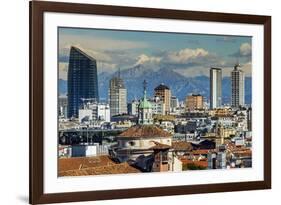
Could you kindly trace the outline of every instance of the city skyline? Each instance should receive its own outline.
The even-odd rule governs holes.
[[[97,60],[97,67],[100,99],[104,101],[108,100],[107,90],[109,89],[108,81],[120,72],[126,87],[128,87],[128,101],[141,97],[142,91],[140,82],[146,79],[153,86],[147,89],[148,96],[153,95],[153,88],[161,83],[169,85],[173,94],[177,96],[180,100],[184,100],[186,94],[198,93],[203,95],[209,100],[211,93],[210,87],[207,81],[211,80],[209,71],[211,67],[217,67],[222,69],[222,96],[221,103],[231,103],[231,72],[238,59],[245,76],[245,103],[251,104],[251,37],[207,35],[197,34],[186,34],[151,32],[125,31],[105,30],[101,29],[59,28],[59,95],[67,95],[67,77],[69,53],[70,46],[76,46]]]
[[[177,172],[194,170],[248,168],[252,167],[252,118],[251,103],[244,104],[246,93],[251,100],[251,81],[245,80],[244,73],[251,75],[251,70],[244,69],[239,63],[251,62],[251,45],[244,41],[250,39],[245,37],[237,37],[233,39],[217,37],[214,45],[214,36],[189,34],[176,34],[141,32],[101,31],[89,32],[72,30],[69,34],[78,35],[82,43],[97,50],[82,48],[68,37],[60,36],[59,42],[67,41],[69,47],[65,47],[69,57],[65,56],[69,63],[66,82],[59,78],[59,90],[63,82],[67,84],[67,95],[63,97],[59,92],[58,99],[58,177],[68,176],[141,173],[146,172]],[[223,72],[228,64],[232,67],[230,73],[223,78]],[[193,48],[184,46],[186,41],[198,45]],[[103,63],[116,62],[114,68]],[[215,46],[221,43],[225,45],[236,44],[231,46]],[[107,66],[102,73],[97,70]],[[199,71],[200,76],[194,77],[195,74]],[[185,77],[186,72],[193,76]],[[118,56],[122,50],[124,56]],[[103,34],[102,38],[94,35]],[[235,58],[241,61],[232,62]],[[205,46],[199,47],[203,41]],[[135,62],[131,61],[135,54]],[[92,41],[88,40],[90,33]],[[65,58],[59,55],[59,60]],[[204,74],[206,67],[208,74]],[[166,38],[166,44],[162,42]],[[104,60],[106,56],[111,58]],[[100,56],[102,50],[104,55]],[[112,38],[113,33],[117,34]]]
[[[120,68],[122,71],[138,65],[142,65],[144,69],[148,69],[157,70],[163,68],[170,69],[182,75],[191,77],[204,75],[208,77],[209,67],[223,67],[223,76],[228,76],[230,73],[234,64],[239,60],[246,75],[251,77],[251,37],[192,34],[165,33],[159,32],[123,31],[96,29],[66,28],[59,28],[59,78],[65,80],[67,72],[70,45],[76,46],[83,50],[93,57],[97,60],[98,73],[106,72],[109,73],[114,73]]]

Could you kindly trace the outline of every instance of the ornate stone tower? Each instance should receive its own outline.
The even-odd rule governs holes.
[[[144,88],[143,97],[140,102],[139,105],[138,109],[139,109],[138,123],[141,124],[146,125],[153,124],[152,111],[152,107],[151,103],[147,100],[146,95],[146,88],[147,82],[144,80],[143,84]]]

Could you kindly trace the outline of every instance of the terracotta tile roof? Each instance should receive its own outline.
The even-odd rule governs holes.
[[[118,163],[107,166],[103,166],[86,168],[83,169],[63,171],[59,172],[59,176],[78,176],[97,175],[118,174],[133,173],[137,173],[141,172],[141,171],[131,166],[126,162],[118,164],[116,164]]]
[[[248,149],[244,149],[246,150],[241,150],[233,151],[233,154],[237,156],[243,157],[248,156],[252,156],[252,150]]]
[[[137,125],[128,129],[120,134],[119,137],[170,137],[172,136],[169,132],[165,131],[159,127],[155,125]]]
[[[180,159],[184,166],[184,164],[193,164],[197,166],[208,167],[208,161],[206,160],[194,160],[194,161],[189,159],[183,158]]]
[[[253,154],[252,153],[251,149],[247,147],[243,146],[236,146],[235,143],[231,142],[229,142],[229,144],[228,142],[226,146],[227,150],[228,151],[234,153],[240,153],[238,152],[243,153],[247,153],[249,155]]]
[[[156,146],[152,146],[150,149],[154,150],[169,149],[172,147],[166,144],[164,144],[154,141],[153,141],[155,145]]]
[[[208,149],[197,149],[199,150],[194,150],[193,149],[192,154],[196,155],[200,155],[207,154],[212,150]]]
[[[111,160],[109,156],[105,155],[102,156],[90,157],[65,158],[59,159],[59,176],[78,176],[91,175],[112,174],[133,173],[141,172],[139,170],[131,166],[126,162],[122,163],[117,163]]]
[[[191,151],[193,148],[192,144],[190,142],[180,141],[173,141],[172,144],[172,148],[176,151]]]
[[[116,164],[106,155],[102,155],[104,156],[88,157],[81,157],[67,158],[63,158],[59,159],[58,163],[58,167],[60,173],[62,171],[75,170],[81,169],[85,168],[96,167],[110,165]]]

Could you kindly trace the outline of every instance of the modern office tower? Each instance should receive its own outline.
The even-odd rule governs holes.
[[[127,90],[125,87],[123,79],[120,78],[120,73],[118,77],[114,77],[110,80],[109,85],[109,99],[110,111],[110,115],[113,116],[123,114],[127,114]]]
[[[244,83],[245,79],[244,77],[244,73],[242,70],[238,69],[239,65],[240,64],[236,64],[234,67],[234,69],[231,73],[231,82],[232,90],[231,101],[232,107],[236,107],[236,108],[240,106],[244,106],[244,97],[245,99],[244,90]]]
[[[211,68],[210,71],[210,108],[213,109],[221,107],[222,101],[222,72],[221,68]]]
[[[190,110],[203,109],[203,96],[199,94],[193,94],[186,97],[186,110]]]
[[[162,83],[163,84],[161,84],[154,89],[154,95],[155,97],[159,97],[161,101],[165,104],[165,114],[168,114],[170,112],[171,96],[171,91],[168,86],[167,86]]]
[[[68,118],[74,117],[77,118],[78,116],[78,111],[80,107],[81,107],[83,103],[83,99],[91,99],[94,101],[99,101],[98,86],[98,82],[97,71],[96,60],[79,49],[79,48],[72,46],[70,50],[68,73],[67,83],[68,87]]]

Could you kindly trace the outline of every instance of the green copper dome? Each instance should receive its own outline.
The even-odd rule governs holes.
[[[144,97],[141,101],[139,105],[139,108],[142,109],[151,109],[152,107],[151,103]]]

